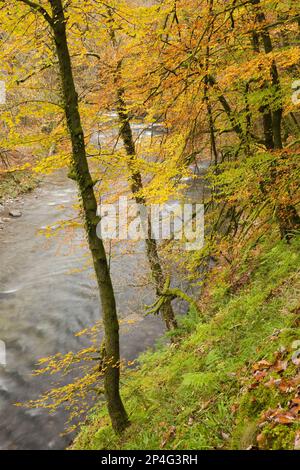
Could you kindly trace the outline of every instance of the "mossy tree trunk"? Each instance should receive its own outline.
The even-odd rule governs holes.
[[[120,134],[126,153],[129,158],[128,167],[130,173],[131,185],[131,191],[137,204],[143,204],[146,208],[146,199],[137,194],[143,189],[142,175],[135,167],[134,163],[136,158],[136,151],[130,122],[130,118],[127,109],[124,97],[125,91],[121,84],[121,74],[122,60],[119,60],[116,66],[114,81],[116,87],[117,103],[117,109],[120,125]],[[155,286],[157,296],[160,297],[165,285],[166,279],[159,258],[157,243],[152,234],[151,218],[147,214],[148,220],[148,233],[145,241],[147,256]],[[172,306],[171,299],[167,299],[165,303],[161,306],[160,311],[166,326],[168,330],[176,329],[178,326]],[[109,19],[109,34],[113,48],[118,48],[116,39],[112,9],[107,6],[107,11]]]
[[[126,108],[126,104],[124,98],[124,89],[118,84],[120,72],[121,63],[118,64],[116,77],[117,91],[117,108],[120,124],[120,135],[122,139],[126,153],[129,158],[128,168],[129,167],[131,182],[131,190],[137,204],[142,204],[146,206],[146,199],[137,194],[143,189],[143,185],[141,173],[135,168],[134,161],[136,157],[136,151],[129,116]],[[145,241],[147,256],[155,286],[157,296],[160,296],[164,287],[166,280],[159,257],[157,243],[152,234],[151,218],[148,215],[148,235]],[[163,319],[168,330],[177,329],[177,323],[170,299],[166,299],[168,300],[161,306],[160,311]]]

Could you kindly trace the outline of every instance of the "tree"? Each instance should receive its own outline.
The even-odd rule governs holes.
[[[105,394],[113,428],[118,433],[122,432],[129,424],[129,420],[120,396],[119,385],[119,378],[120,374],[119,367],[120,360],[119,341],[119,327],[114,292],[105,251],[102,241],[97,236],[96,230],[99,219],[97,212],[97,203],[93,188],[94,184],[89,170],[86,153],[84,137],[78,105],[78,97],[75,86],[66,33],[66,20],[62,0],[49,0],[52,16],[41,5],[25,0],[18,0],[30,7],[34,11],[42,15],[50,27],[53,34],[58,62],[63,94],[65,115],[72,145],[72,159],[69,177],[75,180],[78,186],[82,204],[89,247],[91,252],[100,295],[105,336],[104,359],[105,374],[104,379]]]
[[[213,176],[215,187],[211,186],[211,208],[216,201],[219,207],[220,196],[227,207],[218,223],[218,228],[229,226],[229,233],[242,231],[248,217],[252,217],[254,206],[264,205],[264,214],[269,221],[276,220],[281,236],[288,239],[300,228],[300,220],[297,208],[297,198],[292,188],[295,184],[295,178],[292,173],[295,163],[295,154],[282,140],[282,124],[288,115],[290,95],[285,87],[292,67],[296,67],[299,54],[291,45],[281,48],[278,38],[278,28],[285,28],[285,38],[291,38],[298,25],[297,9],[277,1],[275,9],[273,0],[244,2],[235,0],[226,3],[216,0],[200,0],[192,7],[189,1],[177,2],[166,1],[159,9],[160,27],[155,28],[156,18],[147,29],[152,43],[141,46],[142,50],[148,48],[151,64],[144,76],[144,84],[152,90],[149,97],[157,114],[161,113],[172,129],[168,136],[170,142],[177,135],[186,136],[186,144],[177,156],[188,162],[200,155],[212,158],[218,165],[214,172],[220,174],[218,180]],[[227,169],[224,162],[228,161],[228,177],[234,166],[240,175],[246,157],[249,163],[264,152],[266,161],[265,174],[259,174],[260,181],[252,174],[251,190],[258,184],[262,194],[250,198],[254,205],[249,209],[248,202],[239,198],[237,206],[233,202],[235,189],[224,199],[224,180]],[[289,183],[285,186],[279,182],[282,177],[282,165],[289,166]],[[250,192],[250,182],[247,175],[244,180],[244,193]],[[289,137],[299,135],[299,129]],[[216,233],[215,229],[210,232],[212,237]],[[236,190],[240,184],[235,180]]]
[[[142,174],[139,170],[135,168],[136,158],[136,150],[131,127],[130,119],[125,100],[125,91],[122,82],[122,59],[119,59],[117,63],[114,78],[114,82],[116,89],[116,104],[120,125],[120,133],[126,153],[128,157],[128,167],[131,183],[131,191],[137,204],[142,204],[147,211],[147,205],[145,197],[140,195],[143,188]],[[159,256],[157,243],[152,234],[152,230],[151,217],[147,213],[148,225],[148,233],[145,241],[146,245],[146,250],[152,277],[155,283],[156,293],[158,297],[162,294],[166,281],[166,276],[164,275]],[[175,316],[170,297],[161,305],[160,309],[163,319],[168,330],[176,329],[178,325]],[[117,44],[115,31],[110,22],[109,29],[109,35],[114,49],[117,49]],[[109,18],[113,21],[113,15],[111,9],[108,9]]]

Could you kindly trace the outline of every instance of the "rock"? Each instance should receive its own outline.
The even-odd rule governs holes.
[[[15,217],[15,218],[23,216],[22,215],[22,213],[20,211],[16,210],[11,210],[10,212],[9,210],[9,214],[11,217]]]

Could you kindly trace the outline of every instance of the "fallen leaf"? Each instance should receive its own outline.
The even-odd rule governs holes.
[[[294,448],[294,450],[300,450],[300,431],[297,431],[295,435]]]
[[[300,349],[298,349],[292,356],[292,361],[294,365],[299,366],[300,366]]]
[[[264,369],[263,371],[257,370],[254,374],[254,376],[256,380],[257,381],[261,381],[266,375],[267,373]]]
[[[231,409],[230,407],[232,413],[235,414],[237,411],[239,407],[240,406],[236,403],[234,403],[231,407]]]
[[[293,391],[294,389],[295,391],[295,385],[293,380],[282,380],[279,385],[278,387],[280,391],[284,392],[288,392],[288,393]]]
[[[297,417],[300,411],[300,405],[295,405],[297,406],[293,406],[290,411],[291,411],[292,414],[296,417]]]
[[[274,421],[280,424],[289,424],[294,421],[295,421],[296,417],[290,412],[284,412],[286,413],[278,414],[274,419]]]
[[[285,361],[277,360],[273,367],[274,370],[278,372],[284,371],[286,370],[288,365],[288,361]]]
[[[253,364],[252,367],[254,371],[256,371],[270,368],[272,365],[271,363],[265,360],[261,360],[256,363]]]
[[[298,416],[298,415],[300,411],[300,398],[296,397],[297,398],[292,399],[290,403],[290,410],[293,415]]]
[[[292,399],[291,402],[293,404],[298,405],[299,404],[300,406],[300,397],[296,397]]]
[[[271,420],[276,414],[277,412],[278,414],[279,410],[269,409],[265,411],[262,415],[262,417],[260,421],[263,422],[267,419],[267,420]]]
[[[171,426],[165,434],[164,434],[162,443],[161,444],[161,448],[165,447],[166,444],[174,437],[176,432],[176,428],[175,426]]]

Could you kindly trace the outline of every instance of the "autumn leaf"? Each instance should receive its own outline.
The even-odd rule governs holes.
[[[171,426],[167,431],[168,432],[164,433],[163,439],[160,446],[162,448],[164,448],[169,441],[174,438],[176,432],[176,428],[175,426]]]
[[[268,361],[264,360],[262,360],[258,362],[253,364],[252,367],[254,371],[264,370],[265,369],[269,369],[272,365],[273,364]]]
[[[280,424],[289,424],[295,421],[296,417],[290,412],[285,412],[287,413],[278,414],[278,415],[274,417],[274,421]]]
[[[288,361],[284,361],[278,360],[274,365],[272,368],[277,372],[281,372],[286,370],[288,365]]]
[[[267,373],[265,370],[261,371],[259,370],[255,372],[254,376],[256,381],[259,382],[264,378],[266,377]]]
[[[293,364],[297,366],[297,367],[300,366],[300,349],[296,351],[292,356],[292,360]]]
[[[294,450],[300,450],[300,431],[297,431],[295,435],[294,446]]]

